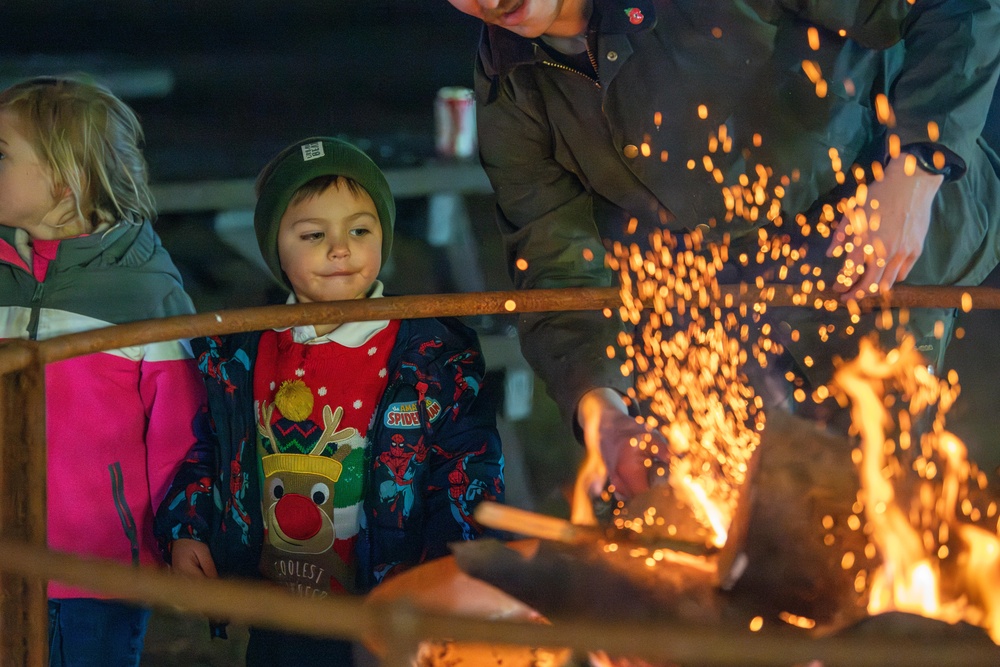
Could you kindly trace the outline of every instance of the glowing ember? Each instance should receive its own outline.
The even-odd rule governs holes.
[[[910,337],[897,348],[884,355],[870,340],[864,338],[858,358],[839,367],[833,384],[850,400],[853,420],[861,439],[859,462],[865,529],[881,563],[870,576],[859,572],[858,589],[868,588],[868,612],[874,614],[897,610],[955,623],[963,621],[984,627],[996,643],[1000,642],[1000,541],[995,533],[974,524],[984,516],[970,497],[970,480],[983,490],[986,478],[966,459],[964,443],[945,429],[945,415],[958,395],[957,376],[948,381],[933,377]],[[914,431],[922,426],[927,431],[921,434]]]
[[[779,618],[786,623],[790,625],[804,629],[810,629],[814,628],[816,624],[813,619],[808,618],[783,611],[779,613]]]

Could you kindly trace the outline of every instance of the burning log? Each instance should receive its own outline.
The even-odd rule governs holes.
[[[976,651],[978,655],[988,655],[995,652],[997,657],[992,664],[996,664],[996,660],[1000,660],[1000,650],[980,628],[964,623],[951,624],[941,621],[903,612],[888,612],[866,618],[835,634],[841,638],[873,638],[948,644],[958,647],[966,647],[971,651]],[[822,667],[849,667],[848,663],[827,661]],[[954,662],[965,665],[972,664],[960,654],[955,656]]]
[[[723,600],[715,586],[714,573],[709,567],[669,566],[648,569],[627,553],[606,550],[601,543],[569,545],[540,539],[534,551],[527,555],[498,541],[485,540],[452,545],[456,562],[463,571],[494,586],[540,611],[553,622],[580,617],[600,618],[605,616],[628,621],[683,621],[712,624],[720,623]]]
[[[700,556],[717,550],[707,542],[706,530],[696,522],[687,510],[674,501],[669,504],[677,508],[677,523],[682,523],[681,533],[667,536],[661,531],[644,532],[615,527],[601,528],[594,525],[578,525],[565,520],[538,514],[487,501],[477,506],[475,516],[478,522],[488,527],[522,535],[569,544],[591,544],[597,541],[614,542],[621,540],[634,545],[665,548],[678,552]],[[647,509],[653,501],[644,499],[640,504]],[[663,497],[673,501],[667,493]],[[671,523],[672,528],[676,527],[676,523]]]
[[[878,628],[898,638],[936,628],[945,639],[964,633],[1000,662],[1000,651],[980,628],[972,626],[939,628],[940,622],[898,612],[879,619],[868,616],[865,591],[857,589],[857,573],[866,559],[867,535],[849,518],[856,515],[859,481],[850,457],[855,444],[849,437],[826,432],[811,421],[774,411],[762,436],[752,494],[744,490],[741,522],[745,535],[740,551],[746,559],[745,570],[728,592],[720,588],[719,552],[699,557],[656,549],[652,535],[639,540],[579,539],[541,539],[534,551],[490,541],[454,544],[455,561],[465,573],[489,583],[542,613],[555,624],[593,617],[640,622],[653,620],[732,628],[733,633],[765,632],[830,637],[857,637]]]
[[[440,558],[393,577],[374,589],[366,598],[366,605],[406,604],[433,613],[456,613],[466,616],[494,620],[548,623],[547,619],[523,602],[481,580],[470,576],[459,569],[454,558]],[[419,667],[446,665],[453,667],[525,666],[556,667],[566,664],[571,651],[561,648],[527,647],[481,642],[459,642],[440,640],[421,642],[411,662]],[[371,635],[366,638],[366,645],[378,656],[385,657],[390,651],[382,637]],[[530,543],[511,544],[511,549],[531,550]]]
[[[895,420],[872,408],[875,419],[856,415],[854,436],[827,431],[811,421],[780,411],[771,411],[737,505],[727,550],[706,549],[705,534],[679,531],[668,513],[641,510],[650,501],[668,511],[671,504],[650,496],[617,508],[641,521],[641,531],[623,520],[607,528],[571,526],[566,521],[493,506],[478,516],[488,523],[544,537],[533,542],[480,541],[454,545],[454,563],[467,576],[524,603],[555,626],[571,627],[594,617],[628,625],[654,622],[679,627],[706,629],[741,646],[753,636],[799,641],[784,661],[779,651],[742,660],[730,654],[723,664],[802,665],[816,658],[828,666],[886,664],[906,652],[906,664],[936,665],[954,657],[941,644],[963,648],[962,664],[1000,664],[1000,649],[983,630],[995,631],[993,593],[998,575],[996,536],[977,523],[996,520],[997,502],[981,483],[978,489],[963,489],[966,481],[979,479],[957,440],[943,430],[943,418],[930,415],[929,407],[947,408],[955,394],[919,365],[896,367],[909,348],[903,347],[881,358],[865,356],[843,368],[889,379],[894,374],[911,383],[892,399],[867,401],[866,405],[896,409]],[[885,581],[909,582],[910,570],[895,569],[890,536],[876,534],[891,502],[894,517],[908,513],[917,541],[923,558],[933,556],[941,621],[893,610],[909,600],[899,588],[885,592]],[[673,632],[669,645],[637,644],[636,654],[659,656],[661,666],[714,664],[711,659],[699,660],[696,646]],[[614,658],[591,652],[591,665],[615,667],[645,663],[619,657],[630,652],[618,642]],[[507,654],[503,665],[540,665],[537,655]],[[728,571],[742,559],[747,566],[727,591]],[[891,494],[880,481],[903,477]],[[815,653],[803,653],[802,638],[815,645]],[[678,541],[703,547],[677,552]],[[901,454],[918,454],[912,469]],[[863,644],[856,639],[877,636],[878,643]],[[845,382],[852,399],[863,393]],[[920,472],[918,482],[906,479],[911,470]],[[836,649],[839,640],[855,653]],[[872,384],[878,396],[889,390]],[[706,655],[720,656],[706,645]]]
[[[612,612],[629,619],[674,618],[714,623],[744,607],[748,620],[769,610],[791,612],[830,626],[844,625],[864,616],[850,574],[841,569],[841,550],[845,544],[864,550],[863,536],[845,526],[858,488],[857,477],[849,463],[851,446],[846,437],[839,438],[819,430],[812,422],[786,414],[774,415],[763,435],[752,497],[747,489],[739,526],[745,537],[732,543],[746,558],[746,570],[729,593],[720,589],[725,577],[718,574],[719,552],[698,557],[671,549],[679,542],[674,536],[657,541],[656,532],[649,531],[641,537],[618,534],[617,543],[608,539],[612,533],[585,542],[574,540],[569,545],[546,538],[531,558],[487,542],[455,544],[456,560],[464,572],[488,582],[531,605],[549,618]],[[842,517],[827,532],[823,530],[824,517]],[[824,542],[827,534],[836,534],[837,549]],[[730,554],[725,566],[731,568],[736,554]],[[638,505],[651,501],[647,495]]]

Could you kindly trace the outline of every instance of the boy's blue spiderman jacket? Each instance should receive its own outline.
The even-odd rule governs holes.
[[[493,405],[478,396],[486,369],[475,332],[453,318],[402,320],[388,366],[389,380],[367,435],[369,453],[363,517],[358,543],[357,591],[368,591],[391,572],[448,554],[448,542],[473,539],[484,533],[472,517],[473,508],[482,500],[504,501],[503,458]],[[165,559],[170,562],[170,544],[177,538],[192,538],[209,544],[219,575],[257,578],[263,537],[252,376],[261,332],[195,339],[192,344],[208,392],[208,412],[201,432],[156,514],[155,533]],[[420,417],[419,428],[393,427],[385,417],[390,406],[403,402],[417,403]],[[386,491],[395,481],[410,494],[405,503]],[[426,398],[441,405],[443,418],[428,415]]]

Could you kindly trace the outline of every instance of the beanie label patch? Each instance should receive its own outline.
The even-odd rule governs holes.
[[[325,153],[322,142],[312,142],[301,146],[303,161],[308,161],[324,157]]]

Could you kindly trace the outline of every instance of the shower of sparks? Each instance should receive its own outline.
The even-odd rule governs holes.
[[[764,423],[761,401],[747,384],[742,368],[748,356],[739,343],[739,318],[723,307],[716,275],[725,260],[717,245],[702,247],[698,232],[685,238],[686,250],[678,251],[677,239],[665,232],[652,238],[652,248],[643,256],[637,246],[615,245],[608,263],[620,276],[622,296],[621,318],[635,327],[636,334],[620,333],[619,345],[627,355],[621,372],[637,376],[629,398],[649,406],[651,414],[645,417],[647,428],[660,430],[669,444],[670,452],[647,451],[651,460],[669,461],[669,472],[663,467],[655,472],[666,476],[676,496],[691,508],[699,522],[709,529],[713,545],[723,546],[742,484]]]
[[[841,299],[820,295],[837,286],[845,290],[862,279],[866,266],[885,264],[884,248],[870,241],[881,224],[878,200],[869,196],[869,186],[885,179],[883,164],[846,164],[838,149],[831,146],[827,156],[836,183],[855,182],[856,191],[836,204],[826,203],[817,216],[783,216],[782,198],[801,179],[798,169],[782,175],[752,160],[752,151],[765,145],[765,136],[755,132],[744,152],[748,169],[735,176],[720,169],[735,146],[732,131],[725,123],[709,133],[704,155],[675,157],[691,171],[702,171],[718,187],[725,210],[724,219],[702,221],[694,231],[675,236],[661,228],[645,244],[616,242],[607,257],[608,266],[620,277],[622,305],[618,314],[628,329],[608,351],[609,358],[624,357],[621,373],[637,377],[628,399],[648,407],[645,426],[664,435],[670,451],[656,452],[651,439],[633,438],[630,444],[644,452],[652,476],[666,478],[675,497],[689,507],[716,547],[725,544],[748,468],[766,422],[761,399],[748,384],[744,368],[751,362],[765,369],[782,348],[763,319],[772,296],[764,282],[777,281],[792,287],[792,304],[828,313],[844,308],[848,314],[844,324],[814,323],[820,342],[840,333],[853,337],[861,320],[860,292]],[[989,563],[992,591],[1000,590],[1000,547],[993,535],[967,525],[950,531],[963,539],[964,549],[949,551],[947,521],[937,533],[928,528],[908,541],[925,547],[933,534],[940,542],[930,555],[942,558],[959,550],[967,562]],[[844,554],[840,567],[856,571],[856,590],[872,589],[872,613],[900,603],[901,594],[889,592],[890,570],[869,576],[863,564],[887,546],[871,544],[864,555]],[[606,471],[598,450],[589,453],[574,496],[574,521],[594,523],[588,497]],[[964,618],[1000,629],[1000,599],[990,599],[983,584],[971,585]],[[717,276],[726,263],[746,267],[769,267],[742,290],[740,302],[721,296]],[[834,238],[833,258],[842,258],[860,248],[863,260],[846,259],[835,279],[807,261],[805,244],[824,249]],[[848,523],[856,531],[875,523],[873,516],[888,512],[886,501],[859,501]],[[804,392],[801,378],[789,373],[793,401],[823,403],[840,390],[824,385]],[[663,561],[705,565],[704,558],[664,551],[630,550],[650,568]],[[656,145],[656,132],[665,124],[662,113],[653,114],[654,131],[641,137],[641,157],[668,161],[668,152]],[[624,517],[620,501],[614,519],[618,528],[635,532],[664,528],[649,515]],[[939,428],[938,440],[951,455],[945,469],[969,470],[960,442]],[[801,73],[814,85],[817,98],[825,97],[831,84],[816,60],[802,60]],[[893,129],[896,119],[888,97],[880,93],[874,102],[878,121]],[[876,328],[887,331],[906,322],[905,312],[896,317],[886,310],[876,320]],[[730,257],[730,233],[754,233],[756,244],[742,244],[738,255]],[[902,157],[900,136],[890,131],[887,152],[892,160]],[[810,50],[820,49],[820,34],[814,29],[807,34]],[[702,103],[694,109],[698,118],[709,123],[710,109]],[[904,155],[904,172],[911,175],[916,170],[914,156]],[[866,448],[863,469],[881,471]],[[926,129],[931,142],[937,141],[940,129],[932,121]],[[927,490],[921,500],[928,507],[942,503]],[[848,78],[840,82],[848,95],[855,95],[856,84]],[[938,601],[905,603],[907,609],[925,609]],[[803,241],[793,245],[786,231],[792,226]],[[637,218],[630,219],[625,231],[630,235],[637,233]],[[806,331],[791,330],[788,338],[798,342]],[[797,625],[811,621],[796,617],[785,621]],[[934,401],[949,403],[952,398],[940,393]],[[799,363],[812,367],[815,358],[808,356]],[[606,489],[603,500],[613,500],[613,489]],[[921,471],[933,479],[935,465]],[[906,575],[917,581],[921,567]],[[935,154],[934,163],[943,165],[944,156]]]
[[[619,274],[622,302],[619,315],[634,333],[621,333],[616,347],[609,348],[609,358],[624,350],[623,374],[637,377],[629,398],[649,408],[644,425],[660,432],[669,444],[669,452],[658,452],[649,440],[635,439],[630,443],[644,451],[652,476],[666,478],[676,498],[689,507],[715,547],[724,545],[752,457],[765,424],[763,401],[748,384],[744,369],[749,360],[765,368],[782,347],[771,336],[770,324],[757,325],[772,295],[760,288],[759,297],[734,304],[731,296],[722,297],[717,276],[729,259],[743,266],[770,264],[782,281],[802,280],[798,295],[802,304],[829,311],[838,304],[808,296],[827,287],[804,261],[804,248],[791,246],[783,236],[770,236],[762,229],[755,230],[756,250],[730,258],[728,242],[704,242],[704,232],[712,225],[704,225],[692,232],[678,237],[665,230],[654,233],[645,252],[636,244],[615,243],[607,259],[610,268]],[[730,228],[752,229],[767,221],[780,225],[781,199],[793,178],[775,176],[771,170],[759,164],[719,191],[726,210],[724,222]],[[709,177],[720,186],[725,179],[712,156],[733,150],[733,137],[725,124],[709,135],[706,152],[699,161]],[[591,454],[575,490],[574,521],[592,517],[582,508],[582,490],[593,485],[594,475],[604,472]],[[813,229],[804,229],[803,235],[829,236],[835,213],[831,207]],[[640,531],[644,522],[615,513],[617,528]],[[841,167],[835,151],[830,154],[837,172]],[[754,134],[753,146],[761,146],[764,138]],[[700,106],[698,116],[706,119],[709,110]],[[693,170],[699,162],[691,159],[687,166]],[[634,218],[626,231],[635,233]],[[662,559],[648,558],[650,567]],[[762,277],[755,287],[765,286]]]

